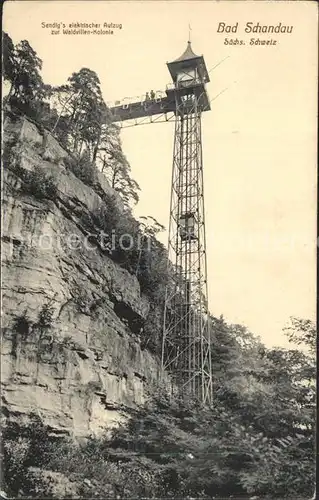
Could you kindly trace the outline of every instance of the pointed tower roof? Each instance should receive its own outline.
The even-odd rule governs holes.
[[[185,69],[196,68],[204,82],[209,82],[209,75],[205,63],[203,56],[199,56],[194,53],[191,46],[191,42],[188,41],[186,49],[182,55],[178,58],[171,62],[167,63],[168,68],[172,78],[175,83],[177,76],[178,72]]]
[[[196,58],[200,57],[193,52],[190,41],[188,41],[186,50],[184,52],[180,57],[173,61],[173,62],[177,62],[187,60]]]

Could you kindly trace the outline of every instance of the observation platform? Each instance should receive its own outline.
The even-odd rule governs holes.
[[[157,115],[166,115],[170,113],[177,114],[176,107],[176,100],[179,107],[182,103],[183,114],[192,113],[194,106],[194,95],[197,99],[197,109],[201,112],[210,110],[210,102],[203,82],[199,80],[193,80],[188,82],[184,82],[178,86],[174,83],[168,84],[165,92],[161,91],[157,91],[152,99],[146,95],[125,98],[120,101],[115,101],[115,103],[107,103],[114,122],[120,122],[128,120],[134,120],[145,117],[151,117]]]

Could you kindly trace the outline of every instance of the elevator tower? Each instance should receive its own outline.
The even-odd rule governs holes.
[[[153,96],[118,104],[111,108],[115,121],[130,124],[140,124],[150,122],[175,120],[175,126],[170,209],[168,249],[169,258],[168,265],[171,276],[171,280],[166,292],[163,322],[162,353],[162,368],[171,374],[174,390],[193,395],[208,405],[212,402],[212,379],[210,325],[208,306],[207,271],[202,145],[201,114],[211,109],[206,87],[209,77],[204,58],[195,54],[189,41],[185,52],[177,59],[167,64],[173,82],[166,86],[165,94],[156,92]]]

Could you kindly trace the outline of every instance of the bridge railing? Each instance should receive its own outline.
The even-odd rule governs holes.
[[[130,97],[126,97],[120,100],[113,101],[109,101],[106,103],[109,108],[120,107],[124,109],[128,109],[131,104],[135,104],[139,103],[144,104],[144,103],[159,102],[166,98],[166,93],[163,91],[156,91],[153,98],[150,97],[150,94],[144,94],[137,96]]]

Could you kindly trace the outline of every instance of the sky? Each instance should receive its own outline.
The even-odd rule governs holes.
[[[282,331],[291,316],[315,319],[316,297],[316,150],[318,45],[317,30],[318,15],[315,2],[183,1],[114,1],[39,1],[7,1],[4,6],[3,28],[16,43],[26,38],[43,62],[42,76],[45,83],[56,85],[64,83],[73,72],[87,66],[98,74],[105,101],[110,101],[143,94],[151,90],[163,90],[171,80],[166,64],[184,53],[190,32],[193,52],[204,56],[211,80],[206,86],[211,100],[211,111],[203,113],[202,120],[209,298],[210,311],[216,316],[223,315],[227,322],[244,324],[268,346],[288,346]],[[135,210],[136,215],[151,215],[168,228],[174,123],[157,123],[122,129],[123,149],[131,165],[133,177],[141,186],[140,201]],[[114,35],[77,35],[51,34],[51,30],[41,23],[120,23],[123,29],[114,29]],[[292,33],[245,33],[246,22],[263,25],[293,26]],[[237,32],[218,33],[219,23],[237,27]],[[251,38],[277,41],[271,45],[250,45]],[[224,43],[228,40],[243,40],[244,45]],[[167,233],[162,233],[160,239],[167,244]]]

